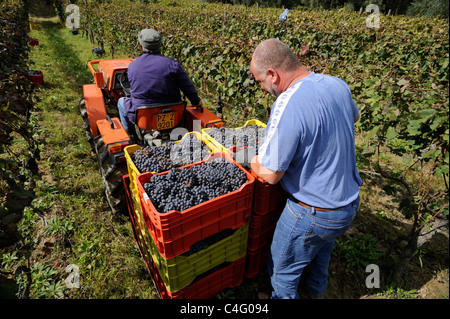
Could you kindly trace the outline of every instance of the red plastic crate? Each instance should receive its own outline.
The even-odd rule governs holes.
[[[272,185],[266,182],[255,174],[251,169],[250,172],[255,178],[253,209],[254,214],[260,215],[264,215],[269,213],[277,208],[280,204],[284,203],[287,199],[287,195],[280,183]]]
[[[150,273],[154,283],[159,293],[161,299],[209,299],[213,298],[222,291],[228,288],[232,288],[242,283],[244,277],[245,265],[245,257],[243,257],[226,266],[194,282],[190,285],[176,292],[172,293],[167,290],[155,264],[152,262],[150,266],[151,271]]]
[[[245,274],[244,274],[246,278],[251,278],[258,274],[262,268],[267,266],[268,257],[269,249],[270,251],[271,241],[265,245],[255,250],[249,249],[247,251],[245,269]]]
[[[39,40],[35,38],[30,38],[28,42],[30,46],[35,46],[39,45]]]
[[[184,168],[200,164],[219,157],[223,157],[243,170],[247,177],[248,181],[237,190],[200,204],[180,212],[174,210],[164,213],[158,213],[142,186],[149,181],[153,174],[149,172],[143,173],[137,176],[137,185],[145,222],[162,256],[167,259],[177,256],[189,250],[191,245],[197,242],[228,228],[235,229],[242,226],[246,223],[248,214],[250,215],[252,206],[254,178],[250,173],[245,170],[228,155],[224,153],[214,153],[209,158],[204,161],[184,166]],[[167,174],[169,172],[164,172],[159,175]]]
[[[261,216],[252,214],[250,218],[249,226],[248,241],[247,248],[254,250],[270,242],[271,242],[277,222],[282,211],[284,207],[282,206],[272,212],[266,215]]]
[[[34,88],[38,88],[39,86],[39,84],[44,84],[43,75],[42,71],[29,70],[28,78],[34,83]],[[39,74],[33,74],[34,72]]]

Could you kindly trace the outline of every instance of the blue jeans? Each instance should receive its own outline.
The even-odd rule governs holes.
[[[130,121],[127,116],[127,114],[124,108],[124,99],[123,97],[118,99],[117,107],[119,112],[119,117],[122,125],[127,132],[128,132],[129,128],[133,125]]]
[[[271,299],[299,299],[298,286],[303,271],[307,265],[310,271],[306,280],[306,288],[310,294],[320,298],[325,292],[328,285],[328,268],[336,236],[344,234],[350,227],[359,207],[359,198],[352,203],[342,208],[331,211],[318,211],[313,208],[309,209],[298,204],[294,199],[289,198],[277,224],[269,254],[268,269],[273,289]]]

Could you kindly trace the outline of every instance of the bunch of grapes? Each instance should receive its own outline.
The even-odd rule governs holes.
[[[173,162],[178,166],[182,166],[193,163],[201,161],[207,158],[210,153],[210,149],[205,145],[203,141],[198,139],[195,135],[187,135],[179,142],[173,145],[171,154],[171,158]]]
[[[264,141],[266,129],[255,124],[253,125],[249,125],[242,128],[229,128],[225,127],[217,128],[213,128],[207,133],[226,148],[237,146],[233,158],[235,160],[246,168],[250,168],[250,162],[253,157],[258,154],[259,147],[261,146]]]
[[[157,172],[157,173],[170,170],[170,169],[201,161],[207,158],[209,154],[209,150],[205,144],[194,135],[189,135],[177,143],[169,142],[160,146],[147,146],[136,151],[132,154],[133,162],[140,173],[147,172]]]
[[[42,74],[42,71],[38,70],[28,70],[27,73],[28,75],[32,75],[37,76]]]
[[[175,166],[171,160],[170,157],[172,146],[172,142],[156,147],[147,146],[138,150],[133,153],[133,161],[136,167],[141,173],[146,172],[161,172],[169,170]]]
[[[193,244],[190,248],[190,250],[182,254],[183,256],[187,257],[200,251],[206,249],[216,243],[230,236],[236,231],[228,228],[224,230],[208,237]]]
[[[219,158],[214,160],[185,168],[173,168],[167,174],[161,175],[156,174],[152,176],[149,182],[144,184],[144,189],[158,212],[163,213],[173,210],[182,211],[209,200],[239,189],[248,180],[244,171],[234,164],[227,161],[223,158]]]
[[[264,142],[266,128],[255,125],[250,125],[239,128],[232,128],[224,127],[218,128],[212,127],[208,132],[209,135],[226,148],[229,148],[236,145],[238,148],[247,147],[256,148]]]

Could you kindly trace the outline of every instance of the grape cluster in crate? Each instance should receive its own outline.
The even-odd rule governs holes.
[[[219,128],[214,127],[208,130],[208,134],[227,149],[237,145],[242,147],[247,146],[252,147],[256,147],[264,142],[266,128],[255,124],[251,125],[248,125],[238,128],[223,127]]]
[[[252,158],[258,154],[259,149],[263,143],[265,138],[266,127],[256,124],[252,124],[236,128],[225,127],[217,128],[211,128],[206,130],[207,135],[211,137],[216,142],[232,153],[234,159],[245,167],[249,169],[249,164]]]
[[[148,146],[137,150],[133,153],[132,158],[135,165],[140,172],[163,172],[174,168],[201,161],[207,158],[210,154],[210,150],[201,139],[198,139],[196,135],[187,135],[179,143],[172,142],[159,146]]]
[[[148,183],[144,184],[144,189],[158,212],[164,213],[173,210],[182,211],[225,194],[238,190],[247,180],[245,173],[234,164],[224,161],[222,157],[209,162],[205,162],[200,165],[183,168],[172,168],[166,175],[153,175]]]

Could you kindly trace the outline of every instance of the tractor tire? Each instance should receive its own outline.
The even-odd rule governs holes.
[[[90,130],[90,126],[86,108],[84,98],[82,98],[79,103],[80,112],[83,120],[83,128],[85,131],[86,137],[90,147],[92,153],[95,153],[94,141],[94,137],[92,135]]]
[[[126,202],[125,191],[123,185],[122,176],[128,173],[126,163],[112,164],[108,151],[105,147],[102,139],[100,135],[94,137],[92,136],[84,98],[82,98],[79,103],[80,112],[83,120],[83,128],[85,131],[92,155],[96,156],[99,164],[99,171],[101,175],[105,190],[106,197],[109,205],[113,213],[126,213]]]
[[[122,177],[128,173],[126,162],[112,163],[109,153],[103,142],[101,137],[95,141],[95,151],[98,159],[99,169],[105,189],[105,192],[108,203],[114,213],[127,213],[126,196]]]

